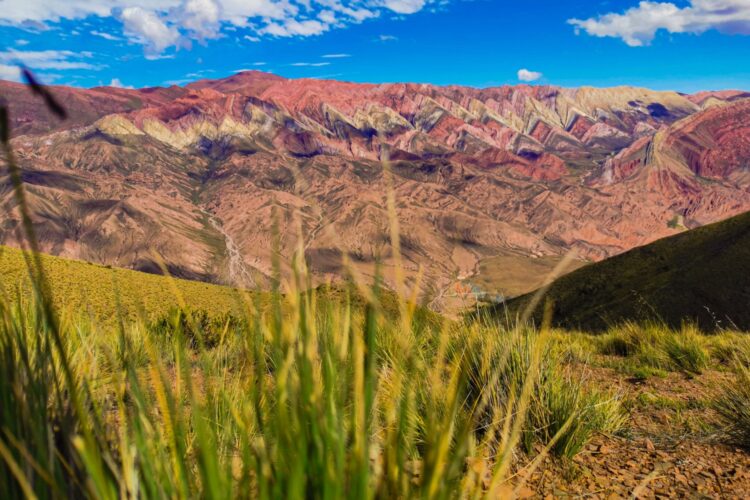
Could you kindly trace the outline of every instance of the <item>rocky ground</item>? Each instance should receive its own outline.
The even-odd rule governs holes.
[[[712,396],[731,375],[722,371],[707,371],[700,375],[690,376],[680,373],[669,373],[662,377],[650,377],[645,380],[635,378],[615,368],[594,368],[591,375],[592,383],[602,387],[619,388],[630,413],[625,429],[617,436],[598,435],[572,460],[549,459],[531,478],[523,494],[528,497],[553,498],[568,497],[619,498],[746,498],[750,493],[750,453],[725,443],[719,431],[718,417],[710,407]]]

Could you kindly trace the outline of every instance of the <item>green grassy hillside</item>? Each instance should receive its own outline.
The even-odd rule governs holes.
[[[189,308],[198,309],[220,314],[239,310],[241,302],[237,291],[227,287],[166,277],[117,268],[110,268],[84,262],[43,255],[42,260],[57,309],[64,313],[89,315],[101,322],[118,318],[116,295],[119,295],[122,315],[126,320],[149,319],[164,315],[171,309],[180,306],[180,294]],[[13,303],[19,294],[27,296],[30,290],[30,279],[22,252],[14,248],[0,246],[0,288]]]
[[[560,278],[553,283],[545,298],[554,304],[552,321],[555,326],[596,331],[627,320],[644,321],[657,319],[675,327],[687,320],[697,322],[702,329],[711,331],[722,328],[737,328],[750,331],[750,212],[736,217],[661,240],[578,270]],[[528,294],[509,302],[507,306],[511,312],[522,311],[534,294]],[[505,316],[504,305],[489,308],[492,313]],[[541,320],[541,307],[534,313],[537,320]]]

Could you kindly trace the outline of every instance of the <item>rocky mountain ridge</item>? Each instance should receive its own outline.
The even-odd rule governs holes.
[[[456,282],[471,280],[484,260],[506,253],[525,257],[560,256],[573,249],[582,259],[599,260],[668,235],[750,210],[750,94],[742,92],[709,92],[692,95],[624,87],[608,89],[518,86],[482,89],[411,84],[375,85],[313,80],[289,80],[265,73],[243,72],[222,80],[203,80],[181,87],[143,89],[51,89],[71,112],[71,119],[58,123],[18,84],[0,82],[0,93],[9,103],[15,134],[13,145],[22,166],[44,250],[53,254],[155,272],[161,259],[178,276],[259,287],[272,275],[273,227],[276,223],[283,263],[301,248],[319,281],[347,275],[347,267],[369,277],[377,258],[392,267],[387,196],[389,184],[395,189],[404,268],[411,281],[423,270],[427,292],[440,308]],[[2,243],[17,244],[12,197],[5,178],[0,198],[5,206],[0,223]]]

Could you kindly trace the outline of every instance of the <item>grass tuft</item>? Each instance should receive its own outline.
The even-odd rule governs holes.
[[[725,385],[722,392],[715,402],[715,408],[722,418],[727,435],[732,442],[750,451],[750,359],[745,358],[735,364],[736,375],[733,381]]]

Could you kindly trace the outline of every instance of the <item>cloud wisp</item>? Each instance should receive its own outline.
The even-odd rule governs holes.
[[[21,76],[19,67],[23,65],[37,71],[54,70],[62,71],[71,70],[97,70],[102,68],[85,60],[93,58],[92,52],[76,52],[60,50],[25,51],[10,49],[0,53],[0,80],[20,81]]]
[[[331,65],[331,63],[329,62],[314,62],[316,63],[308,62],[298,62],[290,64],[290,66],[297,67],[323,67]]]

